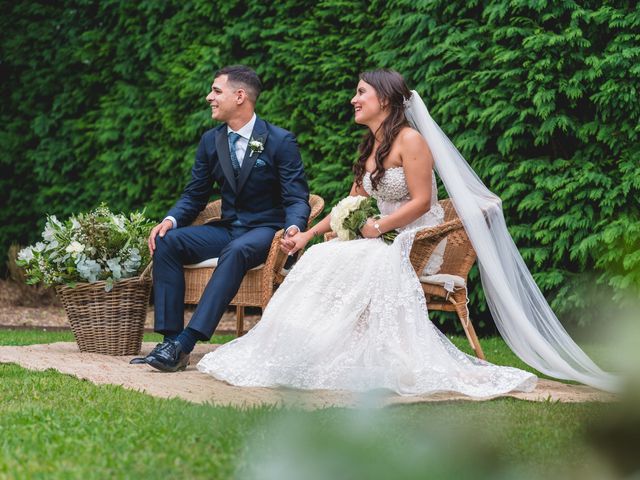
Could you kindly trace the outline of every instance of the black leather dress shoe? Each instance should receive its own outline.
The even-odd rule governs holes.
[[[131,359],[129,363],[134,365],[139,364],[147,364],[147,357],[136,357],[132,359]]]
[[[168,340],[162,344],[145,358],[147,363],[151,366],[159,370],[166,372],[173,372],[185,370],[189,362],[190,355],[182,351],[182,345],[176,340]]]
[[[154,348],[147,356],[143,357],[136,357],[130,360],[129,364],[148,364],[148,361],[152,355],[153,355],[163,348],[163,345],[168,342],[168,340],[164,340],[163,342],[157,344]]]

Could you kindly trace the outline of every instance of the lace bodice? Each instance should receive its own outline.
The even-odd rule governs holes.
[[[378,185],[378,189],[374,190],[372,185],[370,172],[366,172],[363,178],[363,187],[367,193],[378,201],[396,201],[409,200],[410,196],[403,169],[402,167],[394,167],[386,170],[384,175]]]
[[[371,172],[366,172],[363,178],[363,187],[368,194],[377,200],[378,207],[383,216],[389,215],[411,199],[403,167],[393,167],[386,170],[384,175],[378,184],[377,189],[374,190],[371,181]],[[436,174],[432,173],[432,182],[431,209],[425,214],[413,222],[399,229],[400,231],[415,228],[420,228],[441,223],[444,218],[444,211],[437,200],[437,187],[435,175]]]

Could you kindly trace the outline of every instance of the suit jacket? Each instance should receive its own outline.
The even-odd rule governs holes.
[[[230,158],[226,124],[205,132],[200,140],[190,180],[181,197],[167,214],[176,218],[178,227],[189,225],[204,208],[213,193],[214,183],[219,186],[222,202],[222,221],[248,227],[270,226],[278,229],[295,224],[302,232],[306,229],[310,208],[308,201],[309,191],[297,143],[292,133],[268,123],[257,116],[251,139],[261,142],[265,149],[261,152],[254,152],[248,144],[239,175],[236,180]]]

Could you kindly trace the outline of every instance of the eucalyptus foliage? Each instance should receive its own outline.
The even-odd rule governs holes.
[[[98,281],[105,281],[105,291],[111,291],[115,282],[138,275],[149,263],[150,257],[147,245],[147,238],[153,224],[140,212],[133,212],[128,216],[112,213],[107,206],[103,204],[91,212],[74,215],[64,221],[58,220],[56,216],[48,217],[42,236],[42,241],[21,250],[18,255],[17,264],[25,269],[26,283],[33,284],[42,283],[48,286],[61,285],[75,286],[79,282],[94,283]]]
[[[640,14],[635,2],[490,0],[486,1],[398,0],[393,2],[348,0],[255,2],[190,0],[186,1],[65,0],[50,2],[0,0],[1,92],[0,178],[0,254],[13,242],[33,243],[45,214],[68,215],[106,201],[116,210],[146,209],[152,217],[161,218],[185,185],[200,134],[213,126],[204,99],[217,67],[240,62],[255,67],[266,85],[257,112],[265,118],[296,133],[313,191],[325,197],[328,208],[348,192],[355,153],[362,130],[353,123],[350,101],[361,69],[390,66],[404,73],[411,87],[421,92],[434,116],[488,186],[502,198],[511,233],[545,295],[562,318],[585,322],[593,318],[593,295],[585,295],[585,284],[619,300],[640,286],[639,140]],[[472,316],[488,319],[474,269],[470,280]]]

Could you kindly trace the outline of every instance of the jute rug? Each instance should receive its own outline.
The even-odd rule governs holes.
[[[191,364],[186,371],[177,373],[162,373],[146,365],[129,365],[130,357],[114,357],[80,352],[74,342],[51,343],[18,347],[6,346],[0,347],[0,363],[15,363],[25,368],[39,371],[51,369],[99,384],[113,384],[162,398],[180,398],[191,402],[242,407],[261,405],[284,405],[310,409],[357,406],[364,400],[362,396],[347,392],[325,391],[302,391],[283,389],[234,387],[197,371],[195,366],[203,355],[215,349],[217,345],[199,344],[191,357]],[[569,385],[540,378],[536,389],[530,393],[513,393],[506,396],[532,401],[582,402],[615,400],[613,396],[586,386]],[[403,397],[389,394],[375,397],[380,406],[426,402],[461,400],[474,401],[464,395],[449,393],[440,393],[435,395]],[[146,354],[154,347],[154,343],[143,343],[142,353]]]

